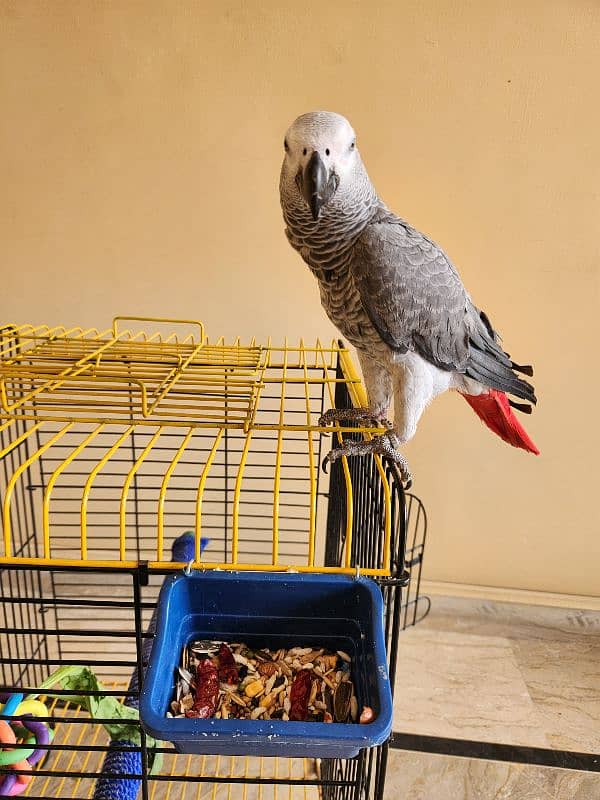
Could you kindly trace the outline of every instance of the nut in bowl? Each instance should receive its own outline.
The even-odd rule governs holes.
[[[173,718],[272,720],[331,723],[371,723],[376,717],[371,707],[363,706],[360,714],[353,676],[352,657],[343,650],[332,651],[323,647],[253,648],[242,642],[195,640],[184,647],[181,666],[177,669],[175,695],[166,716]]]

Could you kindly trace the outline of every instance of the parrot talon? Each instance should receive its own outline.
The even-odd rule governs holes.
[[[344,451],[344,446],[331,450],[324,458],[321,463],[321,467],[324,473],[328,475],[327,465],[329,462],[333,463],[339,459],[343,455],[347,455]]]
[[[397,435],[392,429],[384,434],[368,440],[355,441],[351,440],[344,442],[341,446],[330,451],[324,458],[321,466],[324,472],[327,473],[326,462],[334,462],[343,456],[349,457],[370,454],[376,454],[384,456],[397,465],[403,483],[406,489],[410,488],[412,484],[412,477],[405,458],[397,448],[399,441]]]
[[[412,478],[406,460],[399,450],[401,442],[390,421],[385,417],[369,408],[352,408],[342,409],[332,408],[325,412],[319,419],[319,426],[324,428],[327,424],[348,421],[362,423],[369,422],[386,429],[384,433],[371,439],[358,441],[350,440],[343,442],[341,446],[330,451],[323,460],[321,466],[323,472],[327,475],[327,462],[334,462],[343,456],[347,457],[368,454],[378,454],[386,457],[397,465],[403,484],[407,490],[412,484]]]
[[[378,427],[383,427],[390,431],[393,428],[392,423],[385,417],[368,408],[356,408],[342,409],[332,408],[321,415],[318,421],[319,427],[324,427],[331,423],[347,421],[358,422],[369,422],[374,423]]]

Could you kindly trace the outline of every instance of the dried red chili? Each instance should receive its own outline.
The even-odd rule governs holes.
[[[234,659],[233,653],[225,643],[221,643],[218,654],[219,662],[218,676],[220,681],[227,684],[232,685],[239,683],[238,669]]]
[[[217,669],[210,659],[203,659],[197,664],[195,680],[196,684],[196,689],[194,701],[192,708],[186,712],[186,717],[202,718],[204,719],[212,717],[215,713],[219,691],[219,679]]]
[[[290,706],[289,719],[292,721],[305,721],[308,716],[308,702],[310,694],[312,679],[311,673],[308,669],[304,669],[297,673],[292,684],[290,692]]]

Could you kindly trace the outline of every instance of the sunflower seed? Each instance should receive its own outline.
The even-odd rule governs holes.
[[[352,693],[352,684],[349,682],[343,682],[338,685],[334,695],[334,717],[336,721],[341,723],[346,721],[349,713]]]

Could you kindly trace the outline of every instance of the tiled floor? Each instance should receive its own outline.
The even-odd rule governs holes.
[[[399,732],[594,753],[600,751],[600,614],[434,597],[430,617],[401,635],[395,699],[394,730]],[[390,750],[384,800],[600,800],[600,774],[504,762]],[[161,775],[172,776],[168,782],[152,782],[150,796],[156,800],[320,800],[317,787],[197,783],[180,781],[184,775],[312,778],[314,763],[308,759],[282,760],[177,755],[166,757]],[[53,777],[36,776],[27,794],[39,797],[90,797],[93,781],[59,777],[61,772],[96,771],[104,757],[100,751],[63,751],[53,756]],[[63,725],[57,734],[64,743],[89,742],[100,745],[99,729]]]
[[[600,613],[458,599],[434,597],[430,616],[418,626],[403,633],[396,683],[394,731],[592,753],[600,752]],[[598,800],[600,796],[600,774],[398,751],[391,753],[386,794],[399,800],[505,800]]]
[[[390,754],[384,799],[389,800],[598,800],[600,796],[600,775],[596,773],[581,772],[543,767],[398,751],[393,750]]]
[[[458,738],[531,745],[541,747],[547,746],[547,740],[535,705],[530,695],[510,644],[505,638],[434,630],[427,626],[407,631],[400,644],[404,648],[399,660],[395,701],[394,730],[398,731]]]

